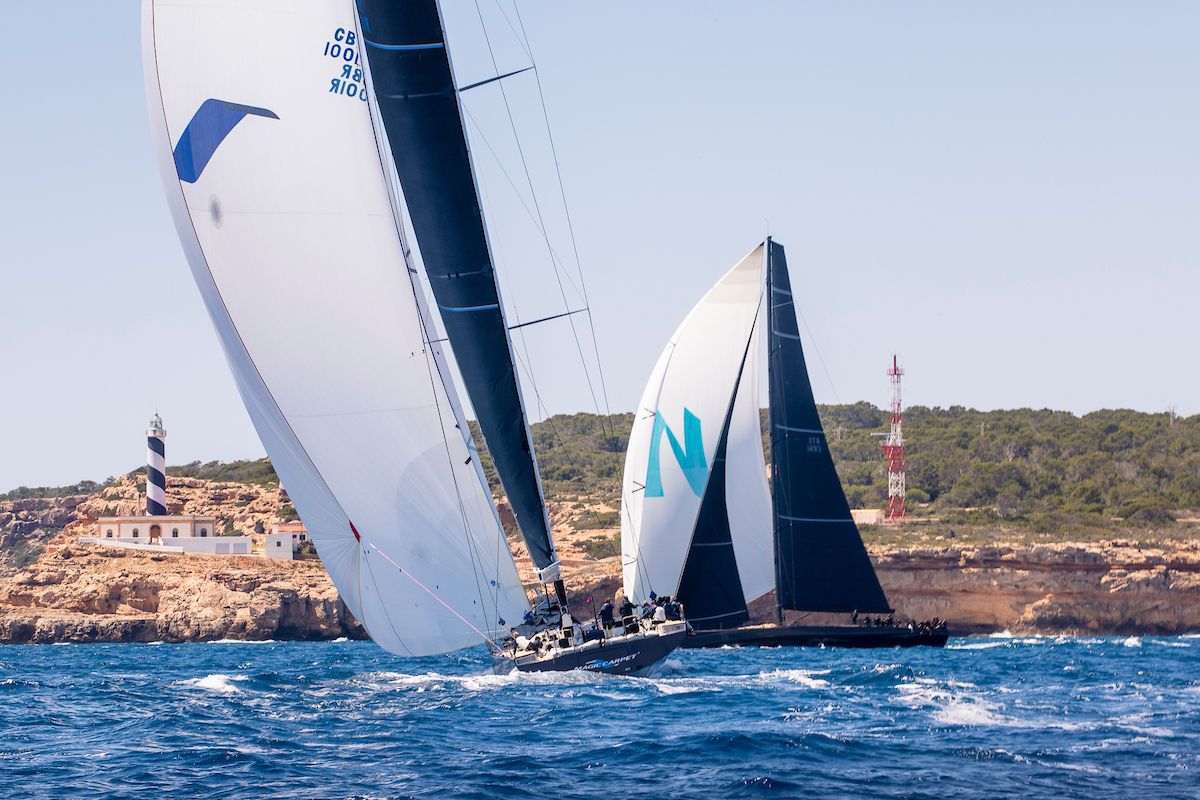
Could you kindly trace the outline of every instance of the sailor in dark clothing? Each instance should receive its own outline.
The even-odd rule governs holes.
[[[643,601],[640,612],[641,619],[648,620],[652,618],[654,611],[654,606],[648,601]]]
[[[611,600],[607,600],[601,607],[599,611],[600,620],[605,631],[611,633],[613,627],[614,617],[614,607]]]
[[[664,603],[667,619],[672,620],[681,620],[681,606],[678,601],[671,597],[667,597]]]
[[[622,619],[633,616],[634,615],[635,607],[628,597],[623,597],[622,601],[619,607],[619,614]]]

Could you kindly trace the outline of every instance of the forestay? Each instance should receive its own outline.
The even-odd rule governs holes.
[[[147,1],[144,6],[144,47],[150,109],[168,200],[187,257],[252,421],[344,600],[380,645],[393,652],[418,655],[455,650],[496,632],[499,618],[519,619],[527,603],[486,486],[473,458],[465,423],[456,412],[453,391],[430,351],[389,195],[378,135],[367,106],[353,3],[318,0],[240,0],[234,3]]]
[[[764,249],[761,245],[744,258],[706,295],[681,324],[660,357],[636,411],[625,466],[622,500],[622,554],[625,589],[632,598],[643,599],[651,593],[677,595],[689,556],[695,546],[721,548],[721,556],[704,556],[703,571],[729,590],[735,601],[739,582],[743,605],[772,589],[771,517],[758,414],[759,338],[754,334],[764,290]],[[702,502],[728,517],[715,529],[697,528]],[[724,486],[724,497],[705,497],[713,477],[713,464],[722,448],[724,469],[713,488]],[[685,599],[690,619],[699,597]]]

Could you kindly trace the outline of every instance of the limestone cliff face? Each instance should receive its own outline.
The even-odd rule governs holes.
[[[1004,630],[1031,632],[1151,633],[1168,634],[1200,630],[1200,542],[1139,544],[1125,539],[1103,542],[1036,545],[997,545],[992,547],[897,549],[873,554],[881,580],[894,607],[915,618],[941,617],[949,620],[954,631],[977,632]]]
[[[347,611],[320,562],[279,562],[257,557],[146,554],[78,544],[79,536],[94,533],[93,521],[102,514],[134,514],[142,511],[141,479],[126,477],[92,495],[0,502],[0,641],[185,641],[223,639],[307,639],[365,635]],[[936,544],[872,547],[872,556],[890,600],[900,613],[917,619],[946,618],[955,632],[1017,631],[1024,632],[1167,633],[1200,630],[1200,537],[1164,543],[1126,540],[1080,543],[961,546],[934,536]],[[549,507],[572,600],[581,604],[590,593],[600,602],[614,595],[620,585],[620,557],[592,558],[597,543],[611,542],[618,530],[590,525],[610,525],[617,509],[600,502],[551,502]],[[285,500],[278,488],[173,477],[170,484],[171,512],[215,515],[235,532],[253,535],[257,522],[269,530]],[[527,582],[533,577],[519,536],[508,539]],[[592,610],[579,604],[575,613],[588,618]]]
[[[122,551],[96,545],[53,544],[36,564],[11,576],[0,585],[0,642],[100,641],[202,641],[222,639],[320,639],[364,636],[362,629],[345,608],[319,562],[278,562],[262,558],[195,555],[163,555]]]

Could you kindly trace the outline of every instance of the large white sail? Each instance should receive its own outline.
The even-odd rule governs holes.
[[[641,599],[651,594],[674,595],[677,591],[723,427],[729,421],[726,458],[727,504],[730,533],[746,600],[760,596],[773,587],[770,500],[767,490],[758,413],[759,339],[755,332],[764,290],[764,248],[759,246],[728,272],[683,321],[660,356],[635,415],[626,458],[622,498],[622,552],[625,589],[630,596]]]
[[[745,600],[750,603],[775,588],[772,506],[764,456],[761,418],[760,389],[766,369],[766,339],[767,315],[760,308],[731,417],[726,460],[726,501],[731,538],[734,544],[738,571]]]
[[[147,87],[166,193],[185,252],[254,425],[347,605],[381,646],[396,653],[420,655],[459,649],[499,630],[499,619],[518,620],[528,605],[488,491],[481,479],[448,376],[444,378],[428,345],[397,228],[380,150],[384,144],[366,105],[353,2],[320,0],[146,0],[143,17]]]

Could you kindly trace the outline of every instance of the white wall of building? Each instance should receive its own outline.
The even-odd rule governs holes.
[[[265,537],[265,555],[269,558],[283,560],[293,560],[297,540],[293,533],[272,531]]]
[[[251,555],[251,538],[244,536],[220,536],[206,538],[196,537],[180,538],[171,543],[157,544],[149,544],[149,539],[81,537],[80,542],[100,544],[108,546],[142,551],[168,553],[172,554],[191,553],[221,555]]]
[[[106,539],[127,540],[136,543],[148,543],[153,535],[152,527],[157,525],[161,531],[160,536],[164,544],[176,544],[180,539],[216,537],[218,533],[216,518],[210,517],[148,516],[144,517],[100,518],[97,524],[96,538]]]

